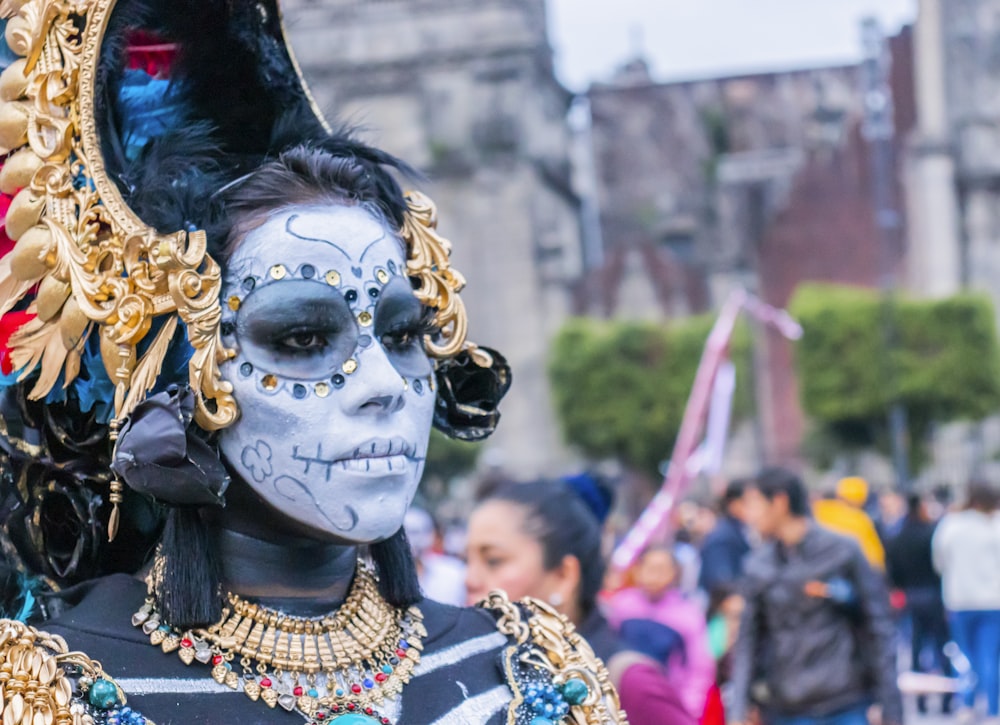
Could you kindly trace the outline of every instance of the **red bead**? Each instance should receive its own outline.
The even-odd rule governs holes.
[[[385,674],[380,672],[375,675],[375,677],[376,681],[380,682],[384,682],[387,678]]]
[[[185,648],[189,648],[193,647],[193,643],[190,639],[186,638],[185,638],[181,640],[181,646]]]
[[[265,677],[260,681],[260,685],[265,688],[269,688],[272,686],[272,682],[269,678]]]
[[[297,686],[293,689],[293,694],[297,697],[301,697],[304,692],[303,688],[301,686]]]
[[[219,665],[223,663],[224,659],[221,655],[215,655],[212,659],[213,665]]]
[[[380,722],[384,725],[391,725],[390,721],[387,717],[383,717]]]
[[[325,719],[326,715],[324,712],[320,711],[315,714],[316,719],[321,720]]]
[[[357,708],[356,707],[355,703],[348,703],[346,707],[347,707],[348,710],[353,711]]]
[[[364,711],[366,715],[372,715],[373,711],[373,708],[369,707],[366,707]]]
[[[355,684],[351,686],[351,689],[353,693],[358,694],[362,691],[362,688],[360,684]]]
[[[334,713],[339,713],[341,709],[342,708],[338,705],[335,705],[331,708]]]
[[[402,649],[400,648],[396,650],[396,655],[401,659],[405,658],[407,653]]]

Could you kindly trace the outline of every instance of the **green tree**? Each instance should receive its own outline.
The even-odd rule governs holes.
[[[875,290],[815,284],[799,287],[789,308],[804,327],[804,337],[794,346],[802,406],[816,424],[810,453],[822,463],[829,460],[830,452],[840,447],[888,446],[886,419],[889,406],[897,400],[906,406],[910,427],[913,464],[920,465],[927,433],[934,422],[981,419],[1000,409],[1000,357],[992,305],[984,296],[964,294],[941,300],[914,300],[898,298],[887,304]],[[893,330],[894,345],[888,345],[886,330]]]
[[[658,464],[670,455],[703,349],[714,320],[709,317],[697,317],[666,325],[643,322],[610,322],[584,318],[571,319],[556,337],[549,366],[556,410],[567,441],[592,458],[613,457],[643,473],[654,475]],[[733,358],[737,363],[738,385],[746,381],[748,338],[745,328],[739,327],[733,341]],[[748,396],[736,394],[737,412],[746,412]]]

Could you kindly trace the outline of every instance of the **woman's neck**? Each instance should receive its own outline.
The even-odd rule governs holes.
[[[289,537],[283,540],[267,539],[223,527],[217,530],[216,548],[220,559],[222,580],[224,589],[264,605],[299,616],[320,616],[337,608],[346,597],[352,581],[357,560],[357,547]]]

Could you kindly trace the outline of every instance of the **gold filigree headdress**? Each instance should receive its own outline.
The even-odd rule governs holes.
[[[206,231],[196,230],[161,233],[142,220],[126,201],[106,168],[99,125],[98,91],[102,47],[116,0],[1,0],[0,15],[9,18],[5,35],[8,46],[20,57],[0,75],[0,149],[9,154],[0,173],[0,191],[14,196],[6,217],[6,234],[16,245],[0,261],[0,316],[29,300],[27,320],[10,338],[6,355],[21,380],[34,380],[28,397],[41,400],[59,386],[70,386],[80,373],[82,357],[90,335],[99,335],[100,358],[115,388],[112,428],[153,390],[177,328],[182,322],[193,352],[189,362],[189,379],[196,396],[195,422],[207,430],[221,429],[234,421],[238,413],[231,386],[220,375],[219,365],[233,354],[223,346],[220,333],[220,267],[209,254]],[[408,247],[408,271],[419,299],[435,310],[434,323],[442,332],[424,343],[429,354],[443,360],[466,350],[479,365],[491,365],[490,355],[466,341],[466,313],[459,294],[465,279],[449,265],[450,244],[437,234],[434,203],[419,193],[411,193],[401,235]],[[271,38],[281,46],[297,83],[303,82],[279,31]],[[268,21],[269,3],[257,3],[265,25]],[[299,92],[316,112],[303,83]]]

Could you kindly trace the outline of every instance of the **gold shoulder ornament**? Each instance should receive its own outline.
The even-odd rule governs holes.
[[[503,654],[504,675],[515,696],[508,707],[507,724],[514,725],[527,715],[535,715],[551,722],[569,725],[627,725],[627,718],[620,706],[619,697],[604,664],[567,618],[545,603],[533,598],[527,598],[517,603],[511,602],[503,591],[493,591],[479,606],[498,612],[497,629],[515,642]],[[545,715],[539,710],[532,711],[532,702],[539,703],[538,707],[552,706]]]
[[[71,652],[61,637],[48,634],[16,620],[0,620],[0,722],[4,725],[93,725],[115,715],[126,703],[125,694],[117,684],[103,672],[100,663],[79,652]],[[133,718],[147,725],[155,724],[135,712]]]

